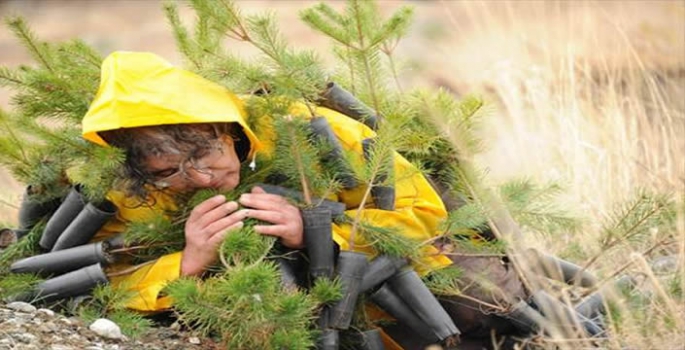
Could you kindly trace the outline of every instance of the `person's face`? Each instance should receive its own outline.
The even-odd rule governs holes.
[[[154,177],[152,181],[155,186],[177,192],[186,192],[198,189],[210,188],[225,191],[233,190],[240,182],[240,162],[236,153],[233,140],[229,137],[222,136],[217,140],[215,145],[208,154],[198,159],[187,159],[180,155],[167,155],[159,157],[151,157],[146,160],[147,170]]]

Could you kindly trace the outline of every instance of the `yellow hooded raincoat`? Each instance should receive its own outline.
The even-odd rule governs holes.
[[[260,141],[246,123],[242,100],[221,86],[185,70],[173,66],[155,55],[148,53],[116,52],[105,59],[102,66],[100,88],[83,121],[83,138],[102,145],[107,145],[96,133],[105,130],[167,124],[219,122],[235,122],[242,126],[251,144],[249,161],[257,151],[269,157],[272,147],[267,140]],[[371,202],[362,212],[364,219],[376,225],[397,228],[405,235],[422,240],[428,240],[438,234],[438,222],[446,217],[446,211],[440,199],[423,176],[405,159],[396,154],[395,161],[396,195],[395,212],[374,209]],[[112,284],[124,284],[137,293],[129,304],[130,308],[145,311],[156,311],[169,308],[173,301],[159,293],[167,283],[179,277],[182,252],[164,256],[137,269],[119,268],[118,276],[111,279]],[[112,190],[108,198],[118,206],[120,212],[97,234],[96,241],[123,231],[127,222],[145,220],[153,211],[174,208],[173,199],[154,192],[155,207],[135,206],[136,199],[126,198],[121,191]],[[375,135],[365,126],[344,115],[325,108],[317,108],[316,113],[328,120],[343,146],[362,156],[361,140]],[[419,272],[423,272],[449,265],[451,261],[428,244],[423,249],[423,258],[413,263]],[[346,203],[348,215],[355,216],[365,188],[361,186],[355,189],[341,192],[333,199]],[[334,225],[334,239],[344,251],[348,249],[349,227]],[[303,106],[293,106],[292,115],[308,118],[308,110]],[[374,254],[357,234],[355,249]]]

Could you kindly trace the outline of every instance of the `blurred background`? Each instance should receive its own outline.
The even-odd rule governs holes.
[[[564,197],[568,209],[588,218],[587,231],[574,235],[530,237],[531,244],[576,260],[588,259],[598,238],[596,229],[611,212],[613,204],[628,197],[639,187],[676,194],[682,203],[685,190],[685,3],[679,0],[619,1],[453,1],[379,1],[381,8],[389,13],[403,5],[416,6],[416,20],[408,38],[401,43],[396,56],[402,59],[401,85],[405,88],[424,86],[443,87],[458,95],[475,94],[486,100],[487,117],[481,132],[488,150],[476,156],[479,164],[488,170],[488,180],[495,184],[510,178],[525,177],[543,182],[558,181],[567,187]],[[175,63],[182,64],[158,0],[0,0],[0,16],[19,15],[24,16],[40,39],[52,41],[80,38],[106,54],[115,50],[152,51]],[[307,1],[276,1],[250,0],[237,2],[244,12],[273,10],[279,19],[283,33],[295,48],[315,48],[325,59],[330,59],[329,43],[298,20],[298,11],[316,3]],[[22,186],[0,169],[0,222],[14,223]],[[26,51],[3,26],[0,30],[0,65],[13,66],[32,63]],[[618,250],[599,261],[598,267],[608,271],[623,263],[630,250]],[[10,109],[11,91],[0,88],[0,107]],[[682,246],[677,254],[682,265],[685,254],[685,230],[681,220],[679,238]],[[652,348],[654,342],[649,337],[637,340],[635,348]],[[667,332],[659,344],[669,347],[679,340]],[[246,55],[254,53],[248,48],[233,43],[231,49]],[[192,14],[181,12],[185,20],[192,21]],[[343,2],[331,1],[332,6],[344,6]]]
[[[601,217],[609,205],[639,186],[669,191],[682,191],[685,178],[685,6],[683,1],[644,1],[379,1],[380,7],[389,13],[403,4],[416,6],[416,20],[408,38],[402,42],[397,56],[403,60],[402,83],[405,87],[442,86],[459,95],[473,94],[485,97],[488,113],[482,136],[489,148],[477,157],[493,182],[523,176],[542,181],[553,180],[568,184],[570,199],[578,210]],[[158,0],[0,0],[0,16],[20,15],[26,18],[40,39],[53,41],[81,38],[105,54],[116,50],[141,50],[154,52],[178,64],[182,63]],[[237,2],[245,12],[273,10],[279,19],[283,33],[296,48],[315,48],[328,60],[329,43],[299,21],[298,10],[311,6],[315,2],[250,0]],[[0,221],[13,222],[22,187],[4,172],[0,172]],[[26,51],[6,28],[0,29],[0,65],[14,66],[32,63]],[[8,109],[12,91],[0,87],[0,106]],[[250,56],[250,48],[232,44],[237,52]],[[192,21],[192,15],[187,11],[181,13],[187,21]],[[333,1],[329,3],[339,7],[345,3]]]

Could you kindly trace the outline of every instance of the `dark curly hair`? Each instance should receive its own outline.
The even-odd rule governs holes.
[[[154,178],[147,170],[145,164],[146,159],[171,154],[178,154],[188,158],[200,158],[206,155],[212,149],[212,142],[221,136],[226,135],[234,139],[237,153],[241,162],[245,160],[249,151],[249,141],[238,123],[197,123],[195,124],[176,124],[118,129],[99,132],[100,137],[110,145],[124,150],[126,157],[122,174],[124,189],[128,195],[137,197],[143,201],[147,199],[150,191],[155,189],[151,184]]]

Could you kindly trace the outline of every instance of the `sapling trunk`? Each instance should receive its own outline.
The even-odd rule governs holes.
[[[386,282],[370,296],[371,300],[382,309],[395,318],[400,323],[408,327],[424,340],[431,342],[436,342],[440,340],[435,335],[411,308],[396,294],[390,288]]]
[[[393,186],[373,185],[372,183],[371,193],[375,206],[379,209],[391,211],[395,210],[395,189]],[[362,147],[365,160],[369,161],[375,140],[370,138],[362,140]],[[376,183],[384,183],[387,179],[387,173],[383,172],[377,174],[373,182]],[[391,153],[388,160],[389,164],[393,164],[393,159],[394,155]]]
[[[365,105],[353,95],[349,92],[333,82],[328,82],[326,90],[321,95],[322,99],[318,101],[320,105],[339,112],[361,122],[373,130],[377,129],[379,118],[369,107]]]
[[[361,332],[360,336],[362,341],[361,346],[361,350],[383,350],[385,349],[379,329],[366,330],[368,331]]]
[[[536,249],[532,248],[527,250],[528,254],[533,254],[537,263],[537,270],[544,276],[548,278],[564,282],[570,285],[578,284],[583,287],[592,287],[597,284],[597,279],[589,271],[585,271],[579,266],[554,256],[539,251]]]
[[[414,270],[408,269],[398,273],[390,278],[387,282],[391,288],[400,298],[406,302],[419,317],[432,331],[435,335],[441,341],[445,340],[454,336],[458,336],[460,332],[449,315]]]
[[[62,250],[38,255],[19,260],[11,265],[10,271],[14,273],[35,273],[44,276],[49,276],[69,272],[87,266],[98,263],[106,265],[113,261],[112,256],[107,253],[108,246],[108,242],[98,242]]]
[[[42,282],[30,293],[30,299],[39,299],[46,302],[54,301],[60,299],[79,295],[89,293],[93,288],[99,284],[107,284],[108,280],[100,264],[95,264],[64,274]]]
[[[398,272],[403,267],[409,263],[406,258],[393,257],[385,255],[380,255],[370,262],[368,267],[363,277],[360,289],[360,293],[363,293],[376,287]]]
[[[18,230],[16,230],[18,238],[22,237],[30,231],[42,218],[55,211],[60,206],[60,198],[42,202],[39,202],[31,199],[32,186],[28,186],[23,195],[18,214]]]
[[[86,202],[83,196],[80,192],[81,188],[77,185],[71,189],[71,190],[66,197],[48,221],[40,239],[39,244],[43,249],[50,251],[59,237],[84,208]]]
[[[64,231],[59,237],[53,246],[52,251],[58,251],[87,243],[110,218],[114,216],[117,210],[116,205],[106,200],[96,206],[92,203],[88,203],[78,215]]]
[[[309,267],[309,271],[313,279],[324,278],[332,278],[334,270],[335,256],[335,244],[332,238],[332,223],[331,212],[329,209],[321,207],[314,207],[301,210],[304,228],[304,240],[310,262]]]
[[[358,183],[344,157],[343,147],[332,129],[326,118],[322,117],[315,117],[310,120],[310,125],[313,133],[326,142],[332,147],[331,151],[326,155],[325,162],[335,164],[341,168],[341,172],[337,174],[341,183],[345,189],[350,189],[356,187]]]
[[[330,322],[330,328],[345,329],[349,327],[360,291],[362,278],[368,264],[366,254],[350,251],[341,251],[338,257],[336,269],[336,273],[341,282],[343,297],[331,307]]]

